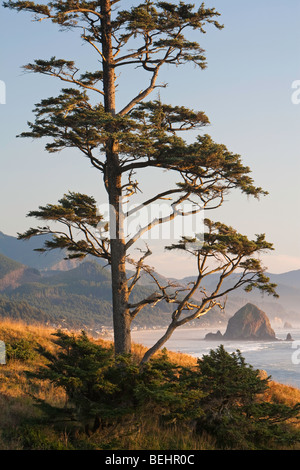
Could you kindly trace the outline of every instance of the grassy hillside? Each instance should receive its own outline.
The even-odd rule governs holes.
[[[213,448],[211,437],[191,439],[191,431],[160,428],[159,422],[154,422],[152,416],[145,417],[142,429],[124,429],[124,435],[118,430],[105,430],[89,439],[80,429],[74,434],[68,434],[65,423],[61,426],[54,423],[45,422],[42,414],[36,406],[35,398],[45,400],[52,405],[63,408],[65,404],[66,396],[63,390],[54,388],[50,382],[29,380],[25,374],[29,371],[33,371],[44,364],[44,360],[32,349],[39,345],[54,353],[55,348],[53,344],[51,335],[55,330],[42,326],[32,326],[9,320],[0,320],[0,338],[7,345],[23,345],[23,350],[29,349],[28,358],[22,359],[12,358],[4,365],[0,366],[0,450],[58,450],[119,449],[199,449],[208,449]],[[186,365],[195,364],[195,359],[189,356],[170,352],[169,356],[174,362]],[[133,353],[137,358],[141,357],[146,349],[140,345],[135,345]],[[97,341],[110,347],[111,342],[102,340]]]
[[[71,426],[72,422],[60,422],[56,419],[49,420],[36,405],[39,399],[60,409],[64,409],[66,397],[63,389],[55,388],[48,380],[39,380],[28,378],[27,372],[36,370],[45,364],[45,360],[34,349],[39,345],[54,353],[56,347],[52,341],[53,329],[36,325],[32,326],[9,320],[1,320],[0,325],[0,339],[5,342],[9,356],[7,364],[0,366],[0,450],[86,450],[90,449],[103,450],[123,449],[134,450],[217,450],[213,435],[196,435],[191,427],[171,425],[166,426],[148,410],[139,426],[127,416],[114,427],[103,428],[91,436],[87,436],[80,427]],[[270,381],[270,385],[265,395],[264,399],[270,402],[294,405],[300,401],[300,390]],[[173,363],[191,367],[196,364],[196,359],[190,356],[177,353],[167,352],[168,356]],[[140,345],[134,345],[133,353],[135,358],[140,358],[146,349]],[[95,341],[109,348],[111,343],[103,340]]]

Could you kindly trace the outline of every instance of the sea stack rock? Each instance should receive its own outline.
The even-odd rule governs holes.
[[[223,336],[223,339],[228,340],[242,340],[271,341],[276,340],[275,333],[266,314],[256,306],[250,303],[248,303],[234,314],[229,320],[226,331]]]
[[[223,335],[221,333],[219,329],[217,332],[218,333],[210,333],[206,334],[205,339],[207,340],[211,340],[216,341],[221,340],[223,339]]]

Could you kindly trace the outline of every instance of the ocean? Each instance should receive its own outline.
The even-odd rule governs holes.
[[[263,369],[271,376],[271,380],[284,384],[299,388],[300,390],[300,329],[291,329],[287,330],[281,329],[275,330],[276,337],[282,341],[255,342],[253,341],[208,341],[204,339],[207,332],[216,332],[217,329],[178,328],[164,346],[168,349],[172,351],[184,353],[199,358],[217,348],[222,343],[226,351],[230,353],[235,351],[240,350],[247,363],[251,365],[256,369]],[[136,343],[142,344],[148,347],[152,346],[163,334],[165,330],[136,330],[132,332],[132,340]],[[288,333],[292,335],[292,341],[285,341]],[[219,330],[224,333],[222,329]]]

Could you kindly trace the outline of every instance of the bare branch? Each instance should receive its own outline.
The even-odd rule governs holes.
[[[149,224],[139,230],[126,244],[126,250],[128,250],[142,235],[156,226],[164,223],[172,221],[180,212],[176,207],[182,202],[188,198],[190,194],[188,193],[178,199],[178,200],[171,204],[171,205],[173,212],[167,216],[153,219]]]
[[[140,278],[140,274],[143,267],[144,260],[153,253],[151,251],[147,246],[147,250],[144,254],[138,261],[139,262],[135,263],[132,259],[128,260],[131,264],[136,264],[136,269],[135,275],[128,279],[128,281],[132,280],[133,281],[129,284],[128,289],[129,294],[131,293],[134,287]]]
[[[106,61],[106,59],[102,52],[101,51],[87,35],[86,37],[84,33],[82,36],[82,37],[85,41],[89,43],[97,52],[101,57],[103,61]]]
[[[144,207],[148,205],[149,205],[157,200],[161,199],[165,199],[166,196],[180,192],[183,190],[175,188],[177,189],[173,189],[162,192],[146,201],[138,206],[128,211],[125,215],[127,217],[131,216],[132,215],[136,212],[137,212]]]
[[[123,116],[129,112],[134,106],[140,102],[150,94],[155,88],[160,87],[165,87],[165,85],[161,85],[155,86],[158,75],[159,69],[161,64],[155,68],[150,83],[148,87],[142,91],[125,106],[118,114],[121,116]]]

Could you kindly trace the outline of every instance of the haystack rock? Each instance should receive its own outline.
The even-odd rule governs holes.
[[[210,334],[206,335],[205,339],[226,340],[261,341],[272,341],[276,340],[275,333],[266,314],[256,306],[250,303],[248,303],[234,314],[234,316],[229,319],[227,328],[221,339],[219,331],[218,334]]]
[[[263,340],[263,341],[276,339],[274,330],[272,328],[269,320],[266,314],[256,306],[250,303],[248,303],[234,314],[235,315],[229,320],[226,331],[224,335],[224,339],[233,340]]]

